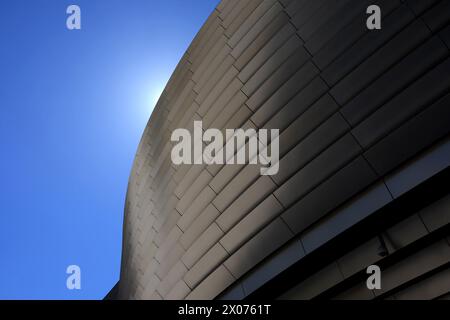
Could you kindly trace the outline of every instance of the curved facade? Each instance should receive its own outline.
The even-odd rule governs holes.
[[[157,104],[142,138],[130,178],[125,210],[122,268],[117,297],[123,299],[199,299],[261,297],[293,299],[329,298],[348,299],[370,299],[445,298],[450,289],[450,208],[449,183],[450,143],[450,26],[450,1],[344,0],[224,0],[217,6],[181,60]],[[259,165],[174,165],[171,160],[171,133],[178,128],[192,129],[195,120],[202,120],[204,128],[280,129],[279,172],[271,176],[260,175]],[[366,286],[366,268],[374,263],[381,268],[382,290],[369,290]],[[382,30],[368,30],[366,8],[376,3],[382,10]]]

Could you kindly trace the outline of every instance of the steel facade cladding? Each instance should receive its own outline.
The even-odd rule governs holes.
[[[447,169],[450,162],[450,25],[450,1],[392,0],[224,0],[217,6],[181,60],[163,93],[146,128],[138,150],[129,183],[125,212],[122,266],[118,299],[192,299],[239,298],[266,293],[271,284],[280,298],[313,298],[320,295],[332,298],[416,297],[434,298],[450,291],[449,278],[450,246],[448,238],[449,200],[440,183],[433,199],[425,191],[405,202],[405,197],[434,177],[448,177]],[[172,165],[170,133],[177,128],[192,129],[194,120],[202,120],[204,128],[280,128],[280,172],[273,176],[260,176],[258,165]],[[361,273],[367,264],[386,261],[386,286],[381,295],[362,287]],[[370,220],[379,234],[369,239],[355,236],[352,242],[339,242],[338,238]],[[382,9],[382,30],[369,31],[366,26],[366,7],[373,3]],[[296,275],[294,267],[306,262],[315,268],[302,268],[303,275],[288,287],[282,284],[283,274]],[[329,262],[315,256],[331,243],[342,253]],[[375,255],[380,242],[387,243],[388,258]],[[390,213],[384,226],[376,219],[381,211]],[[407,205],[423,197],[430,200],[413,208]],[[399,248],[413,248],[408,256]],[[401,213],[389,209],[393,207],[402,208]],[[417,292],[428,292],[425,297]],[[397,215],[397,221],[388,220]]]

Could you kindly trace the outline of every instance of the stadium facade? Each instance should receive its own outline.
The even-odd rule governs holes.
[[[114,294],[117,299],[245,299],[448,299],[450,290],[450,92],[450,1],[392,0],[223,0],[210,16],[184,55],[167,85],[148,123],[139,146],[130,178],[125,208],[121,277]],[[279,172],[270,176],[260,174],[258,165],[247,164],[233,165],[173,165],[171,133],[178,128],[193,130],[193,121],[202,121],[204,128],[279,129]],[[367,6],[374,4],[381,8],[381,30],[367,30]],[[381,289],[367,289],[367,267],[375,264],[381,268]]]

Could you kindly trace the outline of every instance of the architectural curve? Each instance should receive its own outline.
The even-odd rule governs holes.
[[[116,296],[121,299],[199,299],[261,297],[295,299],[328,298],[355,299],[391,298],[442,298],[450,289],[450,245],[449,241],[450,201],[448,182],[450,157],[450,58],[449,1],[345,0],[223,0],[210,16],[182,58],[158,102],[142,137],[130,177],[125,208],[121,276]],[[192,132],[195,120],[203,122],[203,130],[210,128],[279,129],[279,172],[273,176],[260,175],[260,166],[251,164],[231,165],[175,165],[171,160],[171,133],[178,128],[185,128]],[[382,290],[369,290],[366,286],[366,267],[379,264],[383,275]],[[381,30],[368,30],[366,8],[373,4],[379,5],[382,13]]]

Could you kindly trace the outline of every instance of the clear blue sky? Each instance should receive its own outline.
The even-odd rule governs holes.
[[[212,0],[2,0],[0,8],[0,131],[1,150],[0,273],[0,299],[101,299],[119,279],[124,199],[131,166],[140,138],[156,100],[185,50],[218,1]],[[82,272],[82,291],[70,291],[66,289],[66,267],[71,264],[80,265]],[[82,11],[82,30],[70,31],[66,29],[66,7],[72,3],[80,6]]]

